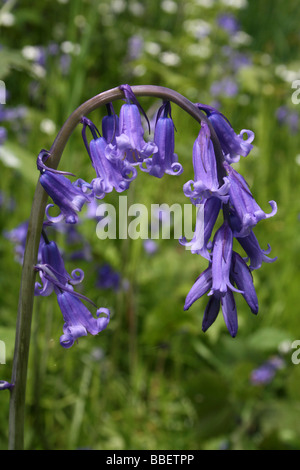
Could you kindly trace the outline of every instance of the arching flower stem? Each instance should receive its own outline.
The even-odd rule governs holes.
[[[35,192],[29,221],[26,245],[24,256],[19,297],[14,356],[11,382],[15,384],[11,391],[9,427],[9,450],[22,450],[24,445],[24,426],[27,373],[31,328],[34,293],[36,271],[34,267],[36,263],[48,196],[38,180]],[[83,117],[100,107],[120,99],[124,99],[125,95],[121,88],[117,87],[98,94],[81,105],[71,114],[59,131],[49,151],[49,158],[47,158],[47,166],[55,170],[58,166],[65,147],[71,135]],[[170,101],[177,105],[199,122],[206,122],[209,127],[216,157],[218,172],[222,181],[225,175],[222,163],[223,157],[221,146],[213,127],[205,114],[186,98],[177,92],[165,87],[150,85],[132,86],[132,91],[136,96],[153,97]]]

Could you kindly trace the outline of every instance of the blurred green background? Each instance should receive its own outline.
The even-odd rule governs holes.
[[[58,131],[71,112],[84,101],[105,90],[124,83],[161,85],[172,88],[193,101],[217,106],[227,117],[238,134],[244,128],[255,131],[254,149],[246,159],[242,158],[237,167],[246,179],[259,205],[269,213],[268,201],[274,199],[278,205],[278,215],[257,225],[255,233],[263,249],[270,244],[277,261],[253,272],[260,308],[258,316],[252,315],[243,299],[237,296],[239,331],[234,340],[227,331],[221,313],[214,325],[204,334],[201,325],[206,298],[199,299],[187,312],[183,311],[184,300],[195,279],[206,266],[205,260],[185,250],[176,239],[156,241],[155,249],[151,254],[141,240],[99,240],[96,235],[96,222],[84,213],[74,233],[50,232],[64,254],[68,271],[80,266],[85,272],[83,292],[99,306],[111,308],[112,316],[108,329],[95,337],[84,337],[68,351],[59,345],[63,322],[55,297],[35,298],[28,378],[25,445],[27,449],[243,449],[300,449],[300,365],[292,363],[293,341],[300,340],[299,273],[299,195],[300,170],[299,105],[292,102],[292,83],[300,77],[299,49],[300,45],[299,8],[297,0],[171,0],[144,2],[133,0],[77,0],[9,1],[0,4],[0,78],[6,85],[6,101],[0,111],[1,225],[0,254],[0,339],[6,344],[6,364],[0,364],[0,379],[10,381],[21,267],[16,251],[20,248],[10,238],[11,231],[28,219],[37,178],[36,157],[42,148],[49,149]],[[183,184],[193,177],[192,150],[199,126],[174,105],[172,109],[176,130],[176,151],[185,169],[181,176],[155,179],[141,172],[128,191],[129,202],[146,203],[187,203],[182,191]],[[90,180],[93,175],[78,127],[68,143],[59,168]],[[9,392],[3,391],[0,397],[0,449],[7,449]],[[159,104],[158,100],[141,98],[140,102],[152,118]],[[251,380],[252,374],[275,359],[280,361],[281,367],[260,371],[261,382]],[[107,264],[115,274],[112,283],[99,277],[99,271]],[[89,116],[99,128],[105,110],[99,109]],[[110,193],[104,202],[119,203],[116,194]]]

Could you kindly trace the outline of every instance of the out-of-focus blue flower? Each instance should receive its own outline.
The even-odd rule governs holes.
[[[80,212],[84,204],[89,202],[89,197],[80,189],[85,186],[82,183],[80,188],[77,187],[77,182],[73,183],[64,176],[66,174],[71,174],[66,172],[62,172],[46,167],[43,160],[49,156],[48,152],[42,150],[38,156],[37,165],[39,171],[40,169],[40,183],[56,205],[60,208],[61,214],[55,217],[50,216],[48,211],[50,207],[53,207],[53,204],[49,204],[46,209],[46,215],[51,222],[56,223],[65,219],[66,223],[70,223],[72,224],[77,223],[78,219],[77,212]]]
[[[233,229],[235,237],[243,237],[249,235],[252,228],[261,220],[274,216],[277,211],[277,205],[275,201],[269,201],[272,210],[268,215],[263,211],[257,203],[254,198],[245,179],[233,168],[226,162],[223,163],[226,170],[230,184],[229,191],[231,216],[230,220],[231,228]]]
[[[0,145],[3,145],[5,142],[7,138],[7,132],[6,128],[2,127],[0,127]]]
[[[129,38],[128,43],[128,53],[127,51],[128,60],[137,60],[140,56],[142,52],[144,45],[144,40],[142,36],[138,35],[134,35]]]
[[[217,16],[217,23],[219,27],[227,32],[232,35],[233,34],[240,30],[240,25],[238,21],[234,15],[232,14],[227,13],[223,13]]]
[[[109,264],[105,264],[99,268],[97,274],[97,280],[96,284],[98,288],[105,289],[112,289],[115,291],[119,290],[121,281],[121,277],[119,273],[113,270],[111,266]]]
[[[288,107],[284,106],[280,106],[276,111],[276,117],[280,125],[287,125],[288,128],[292,134],[294,134],[298,132],[299,128],[299,116],[298,112],[294,111],[291,111]]]
[[[250,377],[250,381],[252,385],[257,386],[263,385],[271,383],[275,376],[278,370],[283,368],[285,364],[282,358],[278,356],[274,356],[269,359],[259,367],[257,369],[253,370]]]
[[[143,114],[149,124],[146,114],[136,98],[129,85],[121,85],[119,88],[124,92],[126,103],[122,105],[120,112],[120,118],[119,134],[116,138],[117,146],[123,157],[127,159],[132,165],[137,165],[157,151],[157,145],[153,142],[146,142],[144,139],[144,131],[141,119],[140,110]]]
[[[197,103],[198,108],[206,113],[219,139],[225,159],[229,163],[239,162],[240,156],[246,157],[253,148],[252,142],[254,138],[254,134],[252,131],[244,129],[237,135],[234,131],[231,125],[225,116],[217,110],[210,106]],[[247,139],[242,138],[245,133],[247,135]]]
[[[14,384],[8,382],[3,380],[0,380],[0,391],[3,390],[7,389],[10,390],[14,387]]]
[[[148,255],[152,255],[156,253],[158,249],[158,245],[156,241],[151,239],[147,239],[143,241],[143,246],[145,251]]]
[[[208,125],[204,122],[202,123],[200,131],[193,147],[193,158],[194,180],[190,180],[184,184],[183,188],[184,194],[188,197],[193,199],[198,202],[211,197],[219,197],[223,202],[227,202],[229,198],[228,194],[229,186],[228,178],[223,178],[223,185],[220,186],[214,149],[211,139]]]
[[[26,243],[28,228],[28,220],[20,224],[15,228],[9,231],[4,231],[4,237],[13,243],[14,245],[15,260],[20,264],[24,263],[23,262],[24,255]],[[39,246],[38,255],[38,260],[40,260],[42,241]]]
[[[211,86],[210,91],[213,97],[225,96],[228,97],[233,97],[237,95],[239,88],[237,83],[234,79],[227,77],[219,81],[213,82]]]
[[[175,146],[174,131],[174,124],[171,115],[171,107],[170,102],[165,101],[159,110],[155,127],[154,137],[154,141],[157,146],[158,150],[153,154],[152,158],[147,158],[140,165],[141,170],[147,172],[151,175],[160,178],[162,178],[165,173],[172,175],[180,175],[183,171],[182,165],[178,162],[178,158],[174,151]],[[146,168],[142,165],[146,164]]]

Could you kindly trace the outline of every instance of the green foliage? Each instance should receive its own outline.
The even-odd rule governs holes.
[[[8,140],[0,149],[1,186],[0,295],[1,318],[0,339],[6,343],[6,364],[0,364],[0,380],[10,381],[21,266],[15,258],[14,245],[3,235],[28,219],[37,178],[36,156],[43,147],[49,149],[62,124],[79,104],[104,90],[126,83],[133,85],[152,84],[174,88],[192,101],[213,104],[216,100],[236,131],[247,127],[255,132],[254,151],[236,165],[249,183],[254,196],[263,209],[268,211],[268,201],[274,199],[278,204],[278,215],[257,225],[256,234],[264,250],[269,242],[277,263],[265,265],[253,275],[261,310],[257,317],[252,315],[243,299],[238,299],[239,331],[235,340],[228,335],[221,315],[205,335],[200,329],[206,299],[200,299],[187,312],[183,311],[184,300],[195,279],[206,266],[204,259],[187,251],[175,240],[158,240],[158,251],[151,256],[146,253],[141,240],[98,240],[95,220],[84,220],[77,228],[91,252],[89,261],[71,260],[71,254],[82,245],[70,244],[62,233],[53,234],[66,257],[68,271],[80,266],[85,272],[83,292],[99,305],[112,307],[112,318],[107,330],[96,337],[83,338],[69,350],[63,350],[59,344],[63,321],[55,297],[35,299],[27,392],[26,449],[249,449],[300,449],[300,366],[291,362],[291,343],[300,338],[299,281],[299,127],[294,131],[286,124],[279,124],[275,114],[280,106],[286,106],[290,112],[298,114],[300,109],[291,102],[291,82],[299,77],[297,1],[250,0],[243,8],[228,7],[225,1],[154,1],[142,3],[128,0],[110,2],[91,0],[46,2],[5,2],[1,7],[2,46],[0,50],[0,79],[5,81],[7,96],[6,107],[26,106],[26,116],[0,123],[7,128]],[[192,175],[192,148],[199,126],[174,106],[172,112],[176,128],[176,151],[186,171],[177,178],[166,176],[157,182],[143,174],[131,185],[128,197],[149,207],[151,203],[186,203],[181,187]],[[78,128],[70,138],[61,162],[61,169],[73,172],[79,177],[91,178],[92,170]],[[280,356],[285,362],[270,383],[258,386],[250,382],[251,373],[272,356]],[[122,287],[118,292],[96,287],[97,268],[107,262],[121,275]],[[9,393],[3,390],[0,397],[0,449],[7,448]],[[217,25],[217,16],[224,12],[233,14],[239,19],[243,33],[234,39]],[[232,79],[238,88],[237,93],[214,95],[212,85],[225,78]],[[245,54],[250,61],[238,71],[231,63],[228,48],[235,54]],[[142,103],[151,118],[159,103],[145,98]],[[91,117],[97,126],[105,112],[97,109]],[[110,194],[106,200],[118,206],[117,194]],[[133,53],[129,46],[134,39],[138,47]]]

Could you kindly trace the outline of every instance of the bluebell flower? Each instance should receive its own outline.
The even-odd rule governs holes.
[[[232,97],[237,95],[239,89],[238,86],[237,82],[231,78],[227,77],[229,78],[224,78],[215,82],[213,82],[211,86],[210,91],[213,97],[222,96]]]
[[[219,15],[217,19],[217,23],[219,27],[227,32],[232,35],[233,34],[240,30],[240,25],[238,21],[234,15],[227,13],[223,13]]]
[[[236,306],[233,294],[231,290],[227,289],[221,297],[218,295],[210,295],[205,309],[202,324],[202,329],[204,333],[213,324],[217,317],[221,308],[225,324],[231,336],[236,337],[238,326]],[[195,282],[186,298],[184,309],[185,310],[189,309],[194,302],[211,290],[213,281],[212,267],[210,265],[206,270],[202,272]]]
[[[65,322],[63,329],[63,334],[60,339],[60,344],[64,347],[69,349],[79,337],[86,336],[88,332],[93,335],[97,334],[106,328],[109,322],[110,316],[110,311],[106,308],[97,309],[97,318],[94,317],[82,301],[90,302],[95,308],[95,304],[89,299],[83,295],[75,291],[73,286],[83,281],[84,274],[81,269],[72,270],[71,276],[65,268],[62,257],[55,242],[45,242],[42,251],[42,261],[34,267],[39,272],[43,285],[41,286],[37,281],[35,285],[35,295],[49,296],[54,290]],[[105,315],[100,317],[101,313]]]
[[[5,128],[1,126],[0,129],[0,145],[3,145],[7,139],[7,132],[6,128]]]
[[[233,281],[241,292],[252,312],[257,315],[259,306],[258,305],[258,301],[255,289],[253,282],[253,278],[250,269],[246,263],[243,259],[237,252],[232,252],[232,261],[230,274]]]
[[[259,243],[252,229],[248,235],[241,238],[237,237],[238,241],[246,253],[247,255],[247,261],[250,260],[249,270],[255,270],[260,268],[263,262],[271,263],[277,260],[277,257],[271,258],[267,256],[271,251],[271,247],[268,243],[268,249],[264,250],[260,247]]]
[[[140,110],[143,114],[149,124],[146,114],[136,98],[129,85],[121,85],[119,88],[124,92],[126,103],[122,105],[120,110],[119,133],[116,137],[117,147],[123,157],[133,165],[137,165],[157,151],[157,145],[153,142],[146,142],[144,139],[144,131],[141,119]]]
[[[157,146],[158,150],[154,152],[152,158],[147,158],[140,165],[141,170],[147,172],[151,175],[160,178],[166,173],[170,175],[180,175],[183,171],[182,165],[178,161],[178,156],[174,152],[175,145],[174,132],[174,124],[171,115],[171,106],[169,101],[165,101],[159,110],[156,122],[154,134],[154,142]],[[143,167],[145,163],[146,167]]]
[[[265,385],[271,383],[275,376],[278,370],[284,367],[284,362],[280,356],[274,356],[265,361],[262,365],[255,369],[251,372],[250,381],[252,385],[257,386]]]
[[[230,198],[230,221],[235,237],[243,237],[248,235],[253,227],[261,220],[274,216],[277,211],[277,205],[275,201],[269,201],[272,211],[268,214],[263,211],[257,203],[254,198],[245,179],[233,168],[226,162],[224,162],[224,166],[227,172],[229,182],[230,182],[229,194]]]
[[[234,297],[234,293],[239,293],[243,295],[252,313],[257,314],[258,310],[258,303],[251,272],[245,262],[239,254],[232,250],[232,233],[227,222],[224,222],[216,233],[213,241],[212,260],[206,270],[202,272],[195,282],[187,296],[185,301],[184,310],[189,309],[194,302],[206,294],[208,297],[208,301],[204,313],[202,324],[202,330],[205,332],[215,321],[221,308],[225,324],[231,336],[235,337],[238,330],[238,323],[236,305]]]
[[[49,221],[56,223],[65,219],[66,223],[70,223],[73,224],[78,222],[78,212],[80,212],[85,203],[90,201],[88,195],[83,192],[82,186],[78,187],[78,182],[73,183],[64,175],[71,175],[67,172],[63,172],[46,167],[43,159],[48,158],[49,153],[43,150],[38,155],[37,166],[40,171],[40,183],[51,198],[54,203],[46,206],[46,214]],[[54,217],[49,215],[49,208],[54,206],[54,204],[58,206],[61,212],[58,216]]]
[[[212,286],[209,295],[213,295],[217,297],[221,297],[225,295],[228,289],[238,292],[242,292],[234,287],[230,279],[230,274],[232,257],[233,237],[232,231],[226,220],[221,226],[216,232],[213,240],[212,257]]]
[[[86,118],[82,118],[83,128],[82,132],[85,144],[89,154],[91,161],[96,173],[96,178],[93,179],[90,184],[93,195],[98,199],[102,199],[108,193],[114,189],[118,192],[122,192],[128,189],[131,182],[137,177],[137,169],[125,159],[123,159],[121,154],[113,144],[113,140],[118,138],[114,132],[115,120],[111,114],[109,122],[108,120],[104,123],[105,134],[112,140],[109,145],[105,138],[100,136],[99,132],[92,122]],[[88,145],[85,132],[88,126],[93,135],[93,138]]]
[[[241,156],[246,157],[253,148],[252,142],[254,138],[254,134],[253,131],[245,129],[241,130],[240,134],[236,134],[226,117],[216,109],[210,106],[197,103],[196,106],[201,110],[205,112],[215,131],[219,140],[225,158],[228,163],[238,162]],[[244,139],[244,134],[248,135],[246,139]]]
[[[39,272],[42,282],[42,286],[37,281],[35,285],[35,295],[49,296],[54,290],[56,294],[63,289],[72,289],[72,286],[81,283],[84,277],[84,272],[80,269],[76,269],[72,271],[71,276],[66,270],[62,256],[55,242],[52,241],[48,243],[43,242],[41,250],[41,259],[35,268]]]
[[[221,207],[221,199],[214,197],[210,197],[212,198],[205,199],[198,207],[199,212],[202,204],[204,205],[203,221],[201,212],[197,213],[196,223],[195,227],[194,236],[191,241],[188,242],[184,236],[179,240],[180,244],[190,249],[192,253],[200,254],[204,258],[211,261],[211,254],[209,251],[212,246],[210,239],[211,235],[219,214]],[[198,213],[201,214],[201,217],[198,216]]]
[[[116,145],[116,136],[119,135],[119,118],[117,114],[115,112],[112,104],[108,103],[106,106],[107,111],[107,115],[103,117],[102,122],[102,134],[107,143],[112,145]]]
[[[63,316],[65,323],[63,327],[63,334],[60,338],[60,344],[65,348],[70,348],[79,337],[87,336],[87,334],[96,335],[106,328],[110,319],[110,311],[106,308],[101,308],[97,310],[96,318],[95,318],[81,300],[70,292],[66,291],[62,291],[57,294],[57,300]]]
[[[118,291],[120,287],[121,281],[121,277],[119,273],[113,270],[111,266],[108,264],[104,264],[98,269],[97,274],[97,282],[96,284],[98,288],[105,289],[111,289],[115,291]]]
[[[227,202],[229,198],[228,192],[229,188],[229,182],[227,177],[224,177],[222,186],[220,186],[216,160],[213,144],[211,140],[210,131],[208,126],[204,121],[193,147],[193,158],[194,180],[190,180],[184,184],[183,191],[186,196],[199,202],[210,197],[219,197],[223,202]]]

